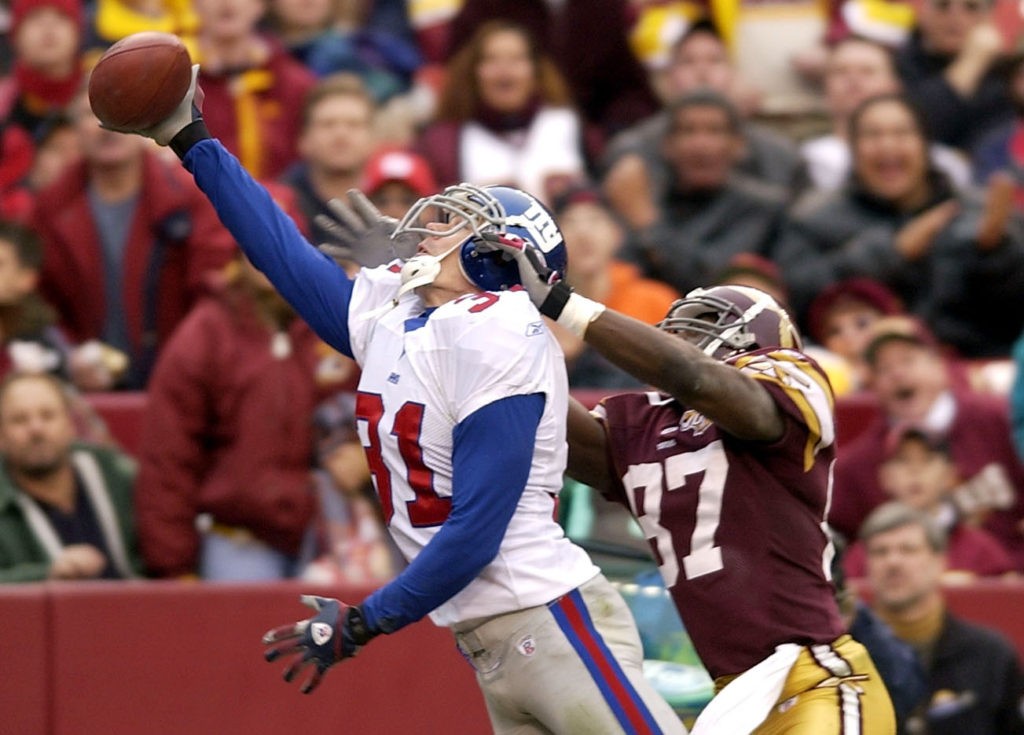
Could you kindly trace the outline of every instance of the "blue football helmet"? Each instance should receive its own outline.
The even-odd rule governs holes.
[[[412,232],[428,237],[447,236],[464,229],[468,229],[467,238],[459,249],[460,265],[467,279],[483,291],[501,291],[521,284],[518,267],[509,257],[492,249],[484,251],[478,249],[481,235],[486,232],[516,236],[530,242],[543,253],[548,266],[564,276],[567,264],[567,252],[562,234],[549,210],[536,198],[516,188],[495,185],[483,187],[464,183],[448,187],[438,194],[420,199],[410,209],[397,226],[395,235]],[[435,206],[442,222],[451,223],[451,228],[442,231],[430,230],[420,224],[427,210]]]

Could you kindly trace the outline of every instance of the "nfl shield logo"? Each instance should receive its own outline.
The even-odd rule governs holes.
[[[311,627],[311,636],[316,646],[321,646],[331,639],[333,633],[333,629],[329,624],[321,622],[314,622]]]

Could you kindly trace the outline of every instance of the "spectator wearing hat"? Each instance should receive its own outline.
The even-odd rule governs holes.
[[[654,324],[663,318],[679,294],[667,284],[643,276],[639,267],[619,258],[629,245],[627,230],[616,216],[597,188],[585,184],[577,184],[555,199],[554,214],[565,240],[570,265],[565,277],[578,293],[648,324]],[[582,341],[556,325],[551,325],[565,352],[571,388],[607,388],[638,387],[638,381],[604,359]]]
[[[886,440],[894,426],[911,425],[945,436],[960,483],[952,497],[961,514],[979,521],[1009,552],[1015,568],[1024,571],[1024,537],[1020,526],[1024,515],[1024,469],[1013,448],[1006,401],[954,384],[949,366],[934,337],[918,319],[899,315],[878,320],[872,329],[865,351],[870,392],[877,400],[880,414],[854,439],[840,448],[834,472],[834,493],[828,521],[847,539],[854,539],[865,516],[887,499],[877,472],[886,455]]]
[[[831,361],[839,360],[849,392],[864,388],[867,375],[867,367],[864,362],[864,352],[873,324],[882,318],[904,312],[899,300],[886,286],[870,278],[850,278],[833,284],[824,289],[812,302],[807,316],[807,333],[818,347]]]
[[[15,0],[11,5],[11,23],[9,34],[14,53],[13,71],[0,81],[0,218],[26,223],[31,215],[33,195],[26,181],[32,168],[36,144],[45,133],[51,121],[64,115],[83,79],[80,46],[82,31],[82,6],[78,0]]]
[[[729,260],[724,269],[715,280],[715,284],[728,284],[753,287],[769,294],[781,305],[788,308],[788,293],[782,276],[776,264],[767,258],[756,253],[744,252],[735,255]]]
[[[312,561],[299,574],[306,582],[377,586],[391,580],[405,564],[400,552],[388,533],[358,431],[355,415],[355,394],[347,391],[332,395],[317,405],[313,415],[316,462],[313,477],[319,508],[315,520],[317,532]]]
[[[310,228],[311,240],[314,244],[332,241],[332,236],[315,221],[318,215],[331,216],[327,203],[331,199],[344,199],[349,189],[359,189],[363,182],[364,169],[375,147],[374,118],[377,108],[376,102],[359,77],[348,73],[339,73],[321,79],[310,89],[303,102],[298,148],[301,158],[280,179],[296,193],[298,206]]]
[[[1014,573],[1014,564],[1000,542],[984,529],[975,526],[961,514],[952,497],[961,483],[945,437],[914,426],[901,424],[894,427],[886,441],[885,456],[879,468],[879,482],[887,497],[928,515],[944,529],[948,539],[946,575],[956,579],[997,576]],[[843,560],[845,572],[849,577],[863,577],[867,571],[863,543],[857,542],[848,549]]]
[[[671,182],[657,202],[657,218],[655,223],[643,231],[639,257],[649,276],[663,280],[681,293],[712,283],[737,253],[750,252],[766,255],[783,222],[787,198],[783,190],[745,176],[736,169],[743,149],[742,122],[737,109],[726,97],[716,91],[693,91],[670,104],[669,123],[663,139],[664,156],[673,173]]]
[[[51,117],[65,112],[82,85],[83,73],[80,51],[83,29],[83,4],[78,0],[14,0],[11,4],[11,22],[10,35],[15,54],[12,72],[0,82],[0,120],[4,120],[4,126],[17,125],[34,136]]]
[[[433,173],[426,159],[409,149],[388,146],[378,149],[365,165],[361,189],[383,215],[401,219],[407,211],[418,199],[435,194],[438,190]]]

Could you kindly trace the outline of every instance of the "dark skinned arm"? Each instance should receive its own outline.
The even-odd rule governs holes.
[[[544,257],[535,246],[522,239],[498,234],[484,234],[487,249],[503,252],[517,263],[524,288],[541,313],[579,337],[614,364],[640,380],[676,398],[682,405],[700,412],[725,432],[739,439],[772,442],[781,438],[785,430],[784,418],[768,391],[754,379],[736,368],[713,359],[681,338],[609,309],[603,305],[574,293],[557,272],[548,266]],[[599,457],[595,448],[602,444],[575,405],[570,411],[568,429],[571,455],[570,474],[593,487],[592,483],[572,472],[595,473],[597,485],[609,473],[585,468],[580,457],[590,458],[599,466],[607,466],[607,460]]]
[[[744,374],[734,367],[713,359],[683,339],[612,310],[605,310],[589,324],[584,336],[586,342],[619,367],[646,383],[671,395],[684,405],[701,413],[727,433],[740,439],[770,442],[780,439],[784,431],[784,419],[770,394],[753,378]]]
[[[570,396],[567,429],[569,446],[567,475],[601,492],[607,492],[612,487],[613,477],[607,451],[607,437],[601,424],[582,403]]]

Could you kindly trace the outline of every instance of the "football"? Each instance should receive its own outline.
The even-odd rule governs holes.
[[[89,102],[94,113],[105,126],[119,129],[136,130],[148,128],[158,123],[170,115],[185,95],[191,83],[191,60],[187,49],[176,35],[158,32],[140,32],[126,37],[116,42],[102,55],[91,72],[88,87]]]

